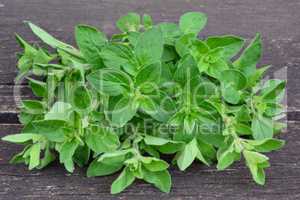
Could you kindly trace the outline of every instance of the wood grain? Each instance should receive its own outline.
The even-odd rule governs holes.
[[[24,24],[22,20],[29,20],[39,25],[61,40],[74,44],[73,29],[76,24],[85,23],[96,26],[109,35],[117,31],[114,24],[118,17],[130,11],[134,11],[141,14],[146,13],[151,14],[156,22],[165,21],[176,22],[181,14],[187,11],[201,11],[207,13],[209,20],[206,29],[201,33],[201,38],[209,35],[234,34],[250,39],[257,31],[262,33],[264,45],[264,55],[260,65],[272,63],[273,67],[268,73],[269,77],[275,77],[288,80],[286,103],[288,107],[288,120],[300,120],[300,84],[298,80],[300,76],[300,0],[250,0],[166,0],[162,1],[152,0],[50,0],[0,0],[0,136],[19,131],[21,126],[17,124],[17,102],[21,99],[33,97],[25,83],[15,86],[13,81],[16,74],[16,52],[21,50],[17,45],[14,39],[14,33],[18,33],[23,37],[33,43],[40,44],[38,40]],[[109,193],[109,187],[116,175],[98,178],[85,178],[85,169],[77,169],[74,174],[70,175],[56,162],[45,170],[37,171],[28,171],[24,165],[8,165],[9,158],[20,149],[20,146],[0,142],[0,199],[18,200],[23,199],[125,199],[172,199],[176,200],[187,199],[232,199],[241,200],[245,199],[288,200],[300,199],[300,140],[298,136],[300,128],[300,122],[293,122],[289,121],[288,130],[283,136],[287,143],[286,147],[281,151],[270,153],[272,167],[267,170],[267,183],[263,188],[254,184],[246,167],[243,162],[238,163],[229,169],[220,172],[211,167],[209,168],[199,164],[195,164],[185,172],[180,172],[174,168],[170,169],[173,179],[173,187],[170,194],[164,194],[142,181],[138,181],[122,194],[113,197]]]
[[[208,200],[229,199],[239,200],[243,199],[290,200],[300,199],[300,156],[299,152],[300,144],[299,134],[300,128],[300,122],[289,122],[287,132],[281,136],[287,141],[286,147],[278,152],[274,152],[269,154],[272,166],[266,170],[267,176],[267,181],[265,186],[261,186],[255,185],[251,179],[248,169],[245,166],[243,161],[237,163],[225,171],[217,171],[214,166],[206,167],[198,163],[194,163],[186,172],[180,172],[175,167],[171,167],[171,171],[173,182],[173,186],[170,194],[164,194],[160,192],[152,186],[139,180],[123,193],[113,197],[109,193],[110,185],[117,174],[105,177],[89,178],[85,178],[85,169],[78,169],[71,175],[66,172],[61,165],[55,163],[43,170],[39,171],[28,171],[24,165],[12,165],[8,164],[8,159],[15,153],[20,150],[20,146],[1,142],[0,149],[0,199],[18,200],[21,199],[99,199],[161,199],[210,199]],[[15,133],[20,129],[20,125],[1,125],[0,130],[1,136],[11,133]]]

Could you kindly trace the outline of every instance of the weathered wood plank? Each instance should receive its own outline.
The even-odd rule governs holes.
[[[0,146],[0,199],[65,199],[67,198],[74,199],[145,199],[232,199],[240,200],[241,199],[262,199],[271,200],[275,199],[294,200],[300,198],[300,155],[298,151],[300,147],[300,140],[298,136],[300,129],[300,122],[295,123],[291,122],[288,125],[288,131],[281,137],[287,140],[287,144],[285,148],[280,151],[268,154],[270,157],[272,166],[267,171],[267,182],[265,186],[258,186],[254,184],[247,169],[242,161],[224,171],[217,171],[212,167],[208,167],[195,163],[185,172],[180,172],[174,167],[170,168],[173,180],[173,186],[170,194],[164,194],[160,192],[152,186],[141,181],[137,181],[133,186],[118,196],[111,196],[109,193],[110,184],[117,175],[93,178],[86,178],[84,173],[86,169],[77,169],[74,174],[70,175],[57,163],[53,164],[44,170],[38,171],[28,171],[24,165],[8,165],[8,158],[19,150],[19,146],[2,142]],[[0,125],[0,134],[1,136],[11,133],[15,133],[20,129],[20,125]]]
[[[34,98],[34,95],[33,95],[29,86],[21,85],[0,85],[0,113],[15,113],[17,112],[17,108],[19,104],[22,99],[30,99]]]
[[[248,1],[234,0],[223,1],[213,0],[204,0],[200,2],[195,0],[184,0],[147,1],[131,0],[127,1],[117,0],[104,0],[100,1],[94,0],[71,0],[62,1],[58,0],[46,1],[26,0],[28,1],[16,0],[2,0],[0,11],[0,41],[1,45],[0,52],[0,84],[5,84],[12,85],[16,72],[15,66],[16,60],[16,52],[20,50],[14,39],[14,33],[17,32],[25,38],[32,42],[37,42],[37,38],[33,36],[28,28],[23,24],[23,20],[29,20],[45,28],[51,33],[59,38],[74,45],[74,39],[72,35],[74,26],[79,23],[86,23],[99,27],[109,35],[117,31],[114,25],[115,20],[120,16],[125,14],[130,11],[135,11],[141,13],[148,13],[152,15],[155,21],[176,21],[181,14],[190,10],[206,12],[209,18],[208,25],[202,34],[204,36],[214,34],[235,34],[248,38],[253,37],[256,32],[261,32],[264,39],[265,52],[261,64],[271,64],[275,67],[269,72],[269,75],[283,78],[288,80],[288,104],[290,110],[300,110],[300,84],[297,78],[300,74],[299,65],[300,67],[300,38],[299,34],[300,28],[299,13],[300,3],[298,0],[267,0],[263,1],[257,0]]]

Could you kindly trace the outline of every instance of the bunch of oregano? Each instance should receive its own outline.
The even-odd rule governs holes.
[[[217,170],[223,170],[242,157],[250,171],[255,182],[259,184],[265,184],[264,169],[270,165],[267,157],[263,153],[278,149],[284,145],[284,141],[272,137],[285,126],[277,120],[282,118],[283,108],[280,102],[284,94],[285,82],[281,80],[273,80],[261,81],[264,73],[270,66],[256,67],[262,55],[262,43],[259,33],[247,46],[243,38],[231,35],[211,36],[200,39],[196,37],[206,24],[207,18],[205,14],[198,12],[188,12],[180,17],[179,24],[165,22],[154,25],[151,16],[130,13],[120,18],[116,24],[121,33],[112,35],[111,39],[94,27],[81,24],[75,27],[75,36],[77,48],[58,40],[36,25],[27,22],[34,34],[56,51],[49,51],[37,45],[32,45],[16,34],[17,41],[24,50],[17,63],[19,74],[16,80],[27,79],[36,99],[21,101],[19,119],[24,128],[19,134],[5,136],[2,140],[25,145],[24,150],[13,157],[10,163],[26,163],[30,170],[43,168],[55,160],[59,160],[68,172],[73,172],[75,165],[80,167],[87,166],[87,177],[109,175],[118,172],[120,176],[111,184],[111,194],[120,193],[138,178],[152,184],[164,192],[169,192],[171,187],[171,177],[168,171],[169,163],[160,157],[166,153],[168,162],[172,156],[172,164],[177,165],[180,170],[186,170],[195,160],[209,166],[217,162]]]

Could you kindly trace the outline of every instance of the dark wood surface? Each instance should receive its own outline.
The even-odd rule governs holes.
[[[85,178],[83,169],[78,169],[71,176],[56,163],[41,171],[29,171],[22,165],[13,166],[8,164],[9,158],[19,150],[19,146],[0,142],[0,199],[123,199],[240,199],[300,199],[300,140],[299,136],[300,122],[294,122],[300,120],[300,58],[300,0],[195,0],[81,0],[0,0],[0,136],[17,132],[21,128],[17,123],[17,103],[20,98],[30,98],[31,94],[25,83],[15,86],[13,81],[16,74],[16,52],[21,51],[14,39],[14,33],[18,33],[29,41],[37,43],[37,39],[23,23],[24,20],[29,20],[43,27],[61,40],[74,44],[73,27],[79,23],[87,23],[98,27],[109,35],[117,31],[114,24],[118,17],[132,11],[151,14],[155,21],[177,21],[180,15],[187,11],[199,11],[206,12],[209,18],[207,28],[202,32],[202,36],[213,34],[234,34],[249,38],[253,37],[257,31],[262,33],[264,45],[264,54],[261,64],[272,64],[273,68],[267,73],[271,77],[276,77],[288,80],[286,103],[288,112],[289,125],[288,130],[283,134],[283,138],[287,140],[287,146],[281,151],[270,153],[272,167],[267,170],[267,184],[263,187],[258,186],[253,183],[247,169],[242,162],[222,172],[196,164],[184,173],[175,169],[171,170],[173,181],[173,187],[170,194],[161,193],[151,186],[142,182],[138,182],[120,195],[112,197],[109,193],[109,188],[114,176],[99,178]],[[21,95],[12,94],[20,89]]]

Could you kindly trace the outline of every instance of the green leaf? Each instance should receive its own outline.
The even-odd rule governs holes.
[[[88,75],[87,78],[88,82],[98,91],[111,96],[116,96],[128,91],[131,86],[132,82],[131,78],[128,75],[121,71],[110,69],[102,69],[94,72]]]
[[[51,141],[56,142],[63,142],[65,138],[65,134],[68,133],[70,133],[71,130],[64,128],[67,126],[67,122],[66,121],[58,120],[40,120],[38,121],[34,121],[32,124],[34,129],[34,133],[37,134],[43,135],[44,136]]]
[[[17,134],[9,135],[2,137],[2,140],[5,141],[15,143],[22,143],[32,140],[38,136],[34,134],[23,133],[25,134]]]
[[[44,50],[40,48],[39,48],[35,54],[32,61],[33,62],[32,69],[33,74],[36,75],[41,76],[46,74],[48,72],[44,69],[40,68],[41,63],[42,64],[46,64],[55,58],[55,56],[51,55],[50,55]]]
[[[281,104],[273,103],[267,103],[265,104],[266,106],[264,114],[268,117],[273,117],[279,115],[284,112],[284,109],[282,105]]]
[[[39,166],[35,167],[38,169],[41,169],[47,166],[52,162],[55,160],[56,156],[52,153],[51,152],[49,149],[50,148],[46,148],[44,155],[44,156],[40,161],[40,162]]]
[[[264,100],[268,102],[278,102],[282,99],[286,83],[282,80],[275,79],[271,80],[268,80],[264,85],[260,92],[260,94],[263,99]]]
[[[77,25],[75,29],[75,34],[76,42],[82,54],[89,64],[96,68],[99,68],[103,67],[102,61],[100,53],[102,48],[106,42],[107,40],[105,35],[94,27],[86,25]]]
[[[65,168],[70,172],[73,172],[74,170],[73,156],[78,146],[78,143],[73,138],[73,140],[63,143],[59,152],[59,158],[60,162],[64,164]]]
[[[42,114],[44,111],[44,106],[43,102],[35,100],[23,100],[22,103],[21,108],[25,109],[27,113],[32,114]]]
[[[106,152],[110,152],[117,149],[120,144],[118,136],[114,133],[108,130],[103,129],[105,128],[97,127],[95,126],[90,129],[86,137],[86,142],[90,149],[91,149],[98,154],[101,153]]]
[[[191,134],[194,130],[196,125],[196,122],[197,118],[191,115],[186,115],[183,122],[183,129],[187,134]]]
[[[244,156],[248,167],[250,168],[250,171],[255,182],[261,185],[264,185],[265,181],[265,174],[263,169],[267,167],[269,167],[268,157],[267,157],[262,154],[256,152],[245,150],[244,149],[243,154]]]
[[[42,116],[40,115],[34,115],[27,113],[23,111],[21,111],[18,117],[21,124],[26,125],[33,121],[33,120],[38,119]]]
[[[127,72],[134,70],[136,70],[137,64],[138,66],[134,53],[133,55],[132,49],[127,46],[128,45],[120,44],[116,44],[112,43],[114,44],[109,44],[104,46],[101,51],[101,56],[104,63],[106,67],[112,68],[119,69],[124,66],[124,70]]]
[[[165,154],[173,154],[177,152],[178,152],[183,149],[184,145],[183,143],[179,142],[170,142],[172,143],[168,143],[159,147],[158,146],[159,151]]]
[[[256,152],[245,150],[243,153],[247,162],[250,164],[255,164],[264,163],[262,162],[268,161],[268,157],[267,157],[264,155]]]
[[[153,112],[149,113],[149,115],[156,120],[162,122],[167,123],[170,118],[174,113],[176,110],[176,106],[175,101],[172,97],[165,93],[161,91],[160,90],[160,94],[158,95],[151,96],[151,100],[153,100],[153,104],[156,110]]]
[[[219,134],[199,134],[198,133],[197,138],[200,139],[204,142],[208,144],[210,144],[214,146],[219,148],[223,146],[224,144],[224,139],[225,139],[223,135]]]
[[[36,25],[30,22],[27,22],[34,34],[37,36],[44,42],[53,48],[59,48],[66,49],[70,49],[75,51],[73,47],[72,46],[62,42],[58,40],[52,36],[44,30]]]
[[[175,44],[175,48],[178,54],[182,57],[186,55],[187,54],[189,54],[193,43],[195,39],[193,34],[184,34],[186,35],[182,35],[179,39],[176,40]]]
[[[137,107],[133,101],[128,97],[122,97],[117,103],[114,107],[114,109],[111,114],[111,120],[113,124],[119,127],[120,127],[124,126],[127,122],[133,118],[137,111]]]
[[[146,153],[151,156],[156,157],[154,158],[158,158],[160,157],[160,153],[154,148],[155,147],[149,146],[142,144],[141,146],[141,150],[142,148],[145,152]]]
[[[31,144],[30,144],[26,146],[25,146],[23,150],[19,153],[15,154],[10,160],[9,163],[12,164],[16,164],[23,163],[25,162],[25,158],[23,156],[31,146]]]
[[[180,126],[184,120],[186,113],[182,110],[180,110],[175,113],[173,115],[169,120],[168,123],[169,124],[173,126]],[[186,97],[186,96],[190,97],[188,95],[183,95]],[[181,100],[184,101],[185,101],[185,99]],[[185,98],[188,99],[189,99],[189,98]]]
[[[184,149],[180,152],[179,153],[177,159],[177,164],[180,170],[184,171],[185,169],[191,165],[197,156],[197,155],[199,152],[197,144],[197,140],[195,139],[192,140],[192,141],[185,145]]]
[[[166,170],[153,172],[146,169],[143,169],[143,173],[144,175],[143,179],[147,182],[153,184],[163,192],[169,193],[171,188],[171,177],[168,171]]]
[[[73,111],[71,104],[63,102],[58,101],[54,103],[48,113],[45,114],[45,120],[61,120],[66,121],[70,120],[70,116],[72,111]]]
[[[228,86],[222,86],[221,91],[222,91],[222,95],[226,102],[233,104],[238,104],[241,98],[239,91],[238,91],[230,85],[226,85]]]
[[[82,146],[78,146],[78,147],[75,152],[73,158],[74,161],[78,166],[83,167],[87,164],[89,163],[89,159],[90,159],[91,152],[88,146],[86,145]]]
[[[34,143],[28,151],[30,151],[29,169],[30,170],[34,169],[36,167],[40,164],[40,154],[41,148],[40,143],[36,143],[35,145]]]
[[[205,57],[209,55],[211,58],[205,60],[210,61],[216,58],[213,57],[219,57],[218,55],[221,49],[223,52],[223,49],[222,48],[218,48],[210,50],[208,45],[203,41],[199,40],[194,40],[191,47],[190,53],[194,58],[194,59],[198,61]]]
[[[251,127],[253,134],[253,138],[257,140],[261,140],[271,138],[273,137],[273,124],[272,119],[267,118],[259,114],[255,115],[252,121]]]
[[[252,132],[251,127],[245,124],[241,123],[236,123],[235,126],[235,131],[240,135],[252,135]]]
[[[73,92],[73,99],[72,99],[74,107],[80,110],[84,110],[89,108],[91,106],[92,102],[92,96],[90,91],[84,86],[78,86],[80,87],[76,87]]]
[[[222,79],[222,74],[223,76],[222,72],[228,69],[228,65],[227,64],[223,59],[220,58],[215,61],[215,62],[208,64],[208,69],[207,67],[206,73],[210,76],[220,80]],[[199,66],[198,67],[199,69]]]
[[[140,35],[137,41],[137,43],[134,50],[137,57],[141,64],[145,66],[156,62],[159,62],[162,56],[163,50],[163,37],[162,33],[160,29],[156,27],[157,28],[152,28],[146,31]]]
[[[232,148],[228,148],[228,149],[222,152],[218,158],[218,162],[217,167],[218,170],[223,170],[230,166],[233,162],[240,159],[240,154],[233,151]]]
[[[231,59],[234,56],[240,51],[244,44],[244,39],[231,35],[226,35],[222,36],[212,36],[207,38],[206,43],[208,45],[210,49],[213,49],[221,47],[223,48],[223,57],[227,59]]]
[[[47,72],[36,68],[38,68],[38,64],[45,64],[49,62],[55,58],[55,55],[51,55],[46,52],[41,48],[36,48],[32,46],[29,44],[18,35],[15,36],[17,40],[20,45],[24,50],[23,54],[20,54],[17,66],[19,70],[18,76],[16,77],[16,81],[18,82],[23,78],[28,75],[29,71],[32,70],[32,73],[36,75],[43,75]]]
[[[133,149],[128,149],[124,150],[119,150],[112,152],[105,153],[100,156],[98,160],[100,162],[107,163],[105,164],[119,163],[123,163],[127,158],[131,157],[132,153],[133,153]]]
[[[162,152],[166,154],[172,154],[177,152],[183,149],[184,145],[184,143],[179,141],[175,141],[163,138],[147,135],[144,138],[144,142],[148,145],[157,146],[160,152]]]
[[[128,40],[129,42],[132,46],[133,47],[135,48],[137,44],[139,38],[142,33],[138,32],[130,32],[128,33],[127,34]]]
[[[197,138],[197,142],[199,151],[199,155],[198,153],[197,158],[205,164],[209,166],[214,161],[216,160],[216,151],[212,144],[207,143],[199,138]]]
[[[246,77],[255,73],[256,67],[256,65],[259,61],[262,55],[262,43],[260,34],[256,34],[256,36],[255,37],[243,52],[241,56],[234,62],[234,66],[235,66],[246,75]]]
[[[143,84],[145,84],[150,83],[155,85],[159,83],[159,81],[161,74],[161,63],[155,63],[148,65],[140,69],[137,74],[135,78],[135,84],[136,86],[140,86]]]
[[[247,83],[247,79],[244,75],[244,74],[236,70],[226,70],[222,72],[222,77],[221,81],[224,85],[228,86],[232,86],[234,89],[239,90],[244,89],[246,87]]]
[[[162,160],[155,158],[149,157],[145,157],[142,159],[143,165],[147,170],[148,170],[152,172],[154,172],[166,170],[169,166],[170,165],[166,162]]]
[[[204,72],[210,76],[220,80],[222,76],[222,71],[226,70],[229,68],[227,63],[223,58],[223,48],[219,47],[211,50],[208,50],[209,47],[203,42],[199,40],[194,42],[192,47],[191,54],[197,63],[198,68],[200,72]]]
[[[271,151],[280,149],[285,145],[285,141],[277,139],[275,139],[271,138],[273,139],[256,140],[250,140],[246,141],[251,145],[254,146],[255,151],[262,152],[271,152]]]
[[[116,24],[119,29],[123,32],[125,32],[138,31],[140,26],[141,21],[140,17],[141,16],[136,13],[131,12],[126,15],[121,17],[121,18],[117,20]]]
[[[117,162],[111,163],[99,162],[98,159],[95,159],[89,166],[87,170],[87,177],[102,176],[109,175],[114,173],[120,170],[123,166],[123,162]]]
[[[245,88],[247,84],[247,80],[245,76],[240,72],[236,70],[226,70],[221,73],[221,82],[222,84],[221,88],[224,99],[228,102],[233,104],[237,104],[239,102],[240,98],[240,94],[238,90],[241,90]]]
[[[205,26],[207,22],[207,17],[204,13],[198,12],[188,12],[186,13],[180,17],[179,26],[182,32],[183,32],[186,34],[193,33],[191,34],[197,35]]]
[[[174,45],[176,39],[180,37],[182,33],[181,32],[177,24],[173,23],[163,22],[157,25],[161,30],[163,35],[164,41],[164,43],[170,45]]]
[[[26,78],[29,80],[30,89],[31,88],[34,94],[35,95],[39,97],[46,97],[47,93],[47,84],[44,82],[36,80],[30,78]]]
[[[150,136],[151,135],[146,135],[144,138],[145,143],[148,145],[156,145],[160,146],[166,144],[173,141],[170,140],[158,137]]]
[[[236,114],[236,119],[241,122],[247,122],[251,121],[251,118],[249,108],[246,107],[248,106],[243,105]]]
[[[197,65],[195,61],[190,55],[187,55],[180,59],[176,70],[174,74],[174,80],[175,80],[183,86],[187,83],[187,82],[193,75],[198,73]]]
[[[143,17],[143,23],[144,27],[146,30],[152,28],[153,22],[152,17],[150,15],[146,14],[144,14]]]
[[[143,96],[139,98],[138,101],[141,111],[142,110],[146,113],[152,116],[153,114],[154,116],[157,112],[157,107],[156,109],[157,105],[155,103],[150,97],[146,96]]]
[[[24,49],[24,53],[25,55],[29,55],[29,56],[34,54],[36,53],[36,49],[22,38],[20,35],[16,34],[15,36],[17,41],[21,48],[22,47]]]
[[[111,194],[116,194],[121,192],[134,182],[135,178],[134,173],[131,171],[130,171],[128,167],[126,167],[115,181],[112,183],[111,188]]]
[[[253,87],[257,84],[265,73],[270,67],[270,65],[269,65],[262,67],[256,70],[254,74],[250,76],[248,76],[248,86]]]
[[[162,58],[162,62],[166,62],[175,61],[177,59],[178,55],[175,48],[173,46],[169,45],[164,45],[164,48]],[[164,63],[166,65],[171,64],[173,63]]]

